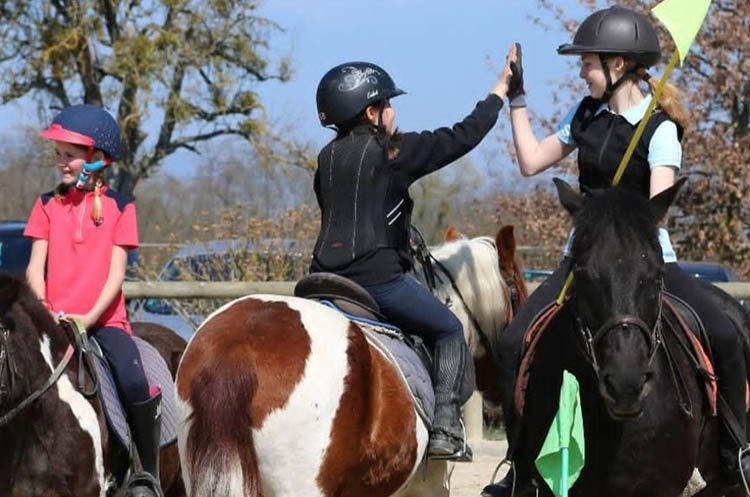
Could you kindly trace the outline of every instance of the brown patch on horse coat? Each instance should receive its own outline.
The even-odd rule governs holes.
[[[412,470],[417,459],[416,417],[411,398],[396,370],[375,348],[369,345],[359,327],[351,322],[348,334],[349,345],[347,351],[349,370],[345,380],[345,387],[333,424],[331,439],[318,481],[324,495],[377,497],[391,495],[405,482]]]
[[[228,470],[233,461],[228,461],[227,454],[236,454],[242,469],[245,495],[259,495],[260,485],[256,455],[251,431],[260,427],[270,412],[285,405],[302,376],[311,345],[298,311],[291,309],[286,302],[272,302],[248,298],[237,302],[205,323],[184,354],[179,373],[178,392],[181,399],[188,399],[193,411],[191,416],[192,426],[187,440],[193,489],[200,485],[200,481],[214,472]],[[269,384],[271,388],[256,388]],[[264,367],[256,367],[261,362]]]

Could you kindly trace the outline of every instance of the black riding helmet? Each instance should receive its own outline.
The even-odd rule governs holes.
[[[384,69],[372,63],[355,61],[341,64],[329,70],[323,77],[318,86],[316,96],[318,116],[323,126],[335,125],[352,119],[368,106],[406,93],[397,87],[392,79]]]
[[[603,99],[608,99],[626,78],[623,78],[612,84],[606,62],[607,55],[619,55],[636,62],[636,66],[630,69],[630,73],[636,72],[640,67],[647,68],[657,63],[661,56],[658,34],[650,21],[643,15],[633,10],[618,6],[614,6],[593,13],[582,22],[576,33],[572,44],[564,44],[558,47],[557,52],[562,55],[579,55],[587,53],[598,53],[607,79],[607,87]]]

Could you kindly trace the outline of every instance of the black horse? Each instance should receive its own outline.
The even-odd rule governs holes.
[[[697,483],[696,467],[707,484],[699,495],[743,495],[737,484],[724,481],[718,463],[718,418],[710,416],[708,401],[692,360],[682,346],[672,319],[667,319],[663,291],[664,266],[657,234],[658,222],[664,217],[683,181],[649,200],[617,187],[584,201],[566,182],[555,180],[562,205],[575,217],[576,235],[573,248],[575,280],[571,296],[540,339],[529,374],[523,427],[517,457],[518,471],[532,475],[542,495],[552,495],[533,466],[557,409],[563,369],[571,371],[579,381],[585,436],[586,459],[584,469],[571,491],[570,496],[680,497],[688,482]]]
[[[0,496],[29,497],[41,495],[98,497],[112,494],[128,466],[128,455],[109,432],[91,371],[79,358],[80,340],[72,328],[58,324],[22,279],[0,273]],[[173,375],[186,342],[169,330],[149,323],[133,324],[134,332],[153,344],[165,360]],[[185,496],[176,444],[161,449],[161,484],[167,497]]]

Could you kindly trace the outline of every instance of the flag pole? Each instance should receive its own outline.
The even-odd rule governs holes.
[[[677,50],[675,50],[660,80],[643,117],[640,121],[613,178],[612,185],[616,187],[619,183],[650,118],[651,117],[670,75],[680,58]],[[574,276],[572,268],[567,277],[564,285],[556,301],[558,305],[562,305],[568,290],[572,284]]]

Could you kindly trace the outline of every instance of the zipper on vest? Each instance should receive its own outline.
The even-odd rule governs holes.
[[[603,170],[603,166],[602,162],[604,153],[606,149],[614,127],[617,116],[611,116],[606,135],[599,152],[598,163],[600,170]]]

